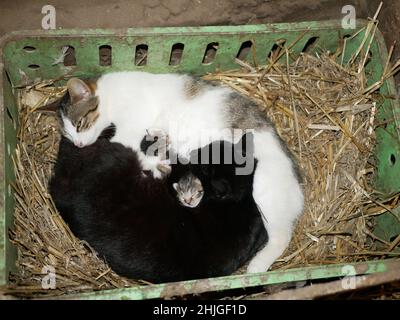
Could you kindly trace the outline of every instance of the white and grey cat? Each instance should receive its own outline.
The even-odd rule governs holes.
[[[203,197],[204,193],[203,186],[199,178],[192,173],[188,172],[180,178],[178,182],[173,183],[173,187],[177,193],[177,197],[180,203],[184,206],[192,208],[197,207],[200,203]]]
[[[138,152],[143,169],[152,171],[155,177],[163,177],[162,173],[157,169],[162,161],[158,156],[147,156],[140,151],[140,143],[148,128],[157,128],[168,132],[171,147],[180,156],[187,158],[191,150],[200,148],[215,140],[233,140],[223,129],[227,128],[246,129],[254,129],[254,156],[259,161],[254,175],[253,197],[263,215],[269,239],[267,244],[254,258],[249,265],[247,272],[265,272],[289,245],[294,225],[303,208],[303,194],[295,164],[286,147],[277,134],[273,126],[256,103],[227,87],[200,80],[187,75],[169,74],[153,74],[142,72],[116,72],[103,75],[94,82],[86,82],[77,78],[70,79],[67,84],[70,102],[61,112],[65,136],[78,146],[83,147],[94,143],[105,128],[112,124],[116,126],[116,133],[111,141],[120,143]],[[199,139],[205,136],[209,139]]]

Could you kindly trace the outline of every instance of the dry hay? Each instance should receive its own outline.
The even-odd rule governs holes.
[[[314,55],[303,53],[291,63],[292,54],[289,50],[303,35],[287,46],[279,46],[270,58],[267,66],[256,68],[243,61],[236,61],[242,66],[241,70],[206,75],[204,79],[220,81],[258,102],[275,124],[279,134],[288,145],[300,167],[304,178],[305,207],[303,215],[298,222],[291,244],[282,257],[275,262],[271,269],[285,269],[315,265],[362,261],[400,255],[395,249],[400,245],[400,235],[390,243],[376,237],[372,232],[374,225],[373,218],[398,206],[399,202],[399,194],[384,200],[379,200],[380,193],[373,189],[373,179],[376,168],[373,154],[376,139],[374,130],[379,124],[376,118],[378,112],[377,108],[382,102],[383,97],[378,93],[385,80],[398,71],[400,60],[391,67],[389,62],[393,51],[392,47],[380,80],[367,87],[367,74],[364,68],[369,59],[370,42],[367,36],[374,36],[377,26],[377,19],[372,19],[366,28],[365,36],[359,49],[352,54],[348,63],[342,62],[347,45],[342,44],[335,53],[329,53],[319,48]]]
[[[392,243],[376,238],[372,233],[374,217],[397,205],[398,199],[397,195],[380,203],[371,185],[371,180],[375,170],[372,154],[375,141],[374,129],[380,96],[377,91],[387,77],[391,77],[398,67],[398,62],[391,69],[387,63],[382,80],[366,88],[366,75],[363,68],[368,56],[368,43],[363,43],[364,49],[354,54],[351,62],[347,66],[339,61],[343,54],[340,50],[333,54],[319,50],[319,54],[302,54],[290,63],[290,46],[282,46],[270,57],[268,65],[255,67],[239,59],[240,70],[210,74],[203,78],[219,81],[256,100],[276,125],[278,131],[298,160],[304,176],[305,204],[304,214],[299,221],[289,248],[281,258],[273,265],[273,269],[355,261],[392,256],[399,239]],[[10,235],[13,243],[17,246],[19,272],[13,276],[10,292],[17,295],[32,296],[117,288],[134,285],[139,283],[119,277],[95,254],[88,244],[75,238],[58,214],[47,190],[47,183],[55,161],[60,136],[58,126],[54,118],[34,112],[39,106],[63,94],[65,88],[55,87],[51,81],[37,84],[21,90],[19,142],[14,160],[17,179],[15,187],[16,206],[15,219],[15,229]],[[56,269],[57,290],[42,290],[43,266],[52,266]],[[368,27],[368,33],[373,33],[377,24],[374,19]],[[375,247],[378,242],[384,249]]]
[[[305,204],[304,213],[299,222],[289,249],[273,266],[273,268],[289,268],[360,260],[368,256],[384,256],[397,255],[392,252],[395,246],[373,236],[371,231],[373,227],[372,217],[386,212],[388,208],[395,207],[398,201],[397,196],[380,203],[371,183],[375,169],[372,155],[375,142],[374,130],[378,101],[383,98],[367,87],[364,71],[357,73],[358,63],[344,66],[336,62],[337,56],[323,52],[315,55],[301,54],[292,64],[274,63],[260,81],[260,75],[252,66],[239,62],[249,72],[238,71],[219,73],[207,76],[206,79],[221,81],[242,93],[258,101],[275,124],[279,134],[286,142],[300,165],[304,178]],[[367,241],[370,237],[383,243],[389,249],[378,252],[374,241]]]

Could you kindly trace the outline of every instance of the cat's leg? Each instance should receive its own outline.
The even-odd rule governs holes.
[[[293,168],[292,162],[288,154],[282,148],[275,134],[267,131],[261,132],[256,131],[254,135],[254,153],[258,161],[257,167],[254,176],[253,193],[253,197],[259,208],[263,217],[265,226],[268,233],[269,240],[265,247],[257,253],[250,263],[247,270],[250,273],[267,271],[277,258],[279,258],[288,246],[291,239],[295,222],[302,212],[303,206],[303,195],[302,190]]]
[[[130,148],[137,153],[138,159],[140,161],[143,171],[150,171],[155,178],[162,178],[170,172],[169,163],[168,159],[160,159],[160,156],[154,154],[158,146],[162,146],[162,138],[160,142],[153,145],[152,143],[147,149],[145,154],[141,149],[141,144],[144,138],[145,140],[147,134],[146,129],[138,128],[129,128],[129,130],[117,130],[115,134],[111,139],[110,142],[120,143],[126,147]],[[156,134],[153,131],[152,134]],[[162,135],[163,138],[166,135]]]
[[[167,133],[161,129],[155,128],[146,129],[147,133],[144,138],[149,140],[153,142],[145,151],[145,153],[141,152],[140,157],[141,162],[144,170],[150,170],[155,178],[162,178],[167,175],[171,174],[171,163],[168,157],[170,146],[169,138]]]
[[[141,165],[143,171],[150,171],[153,177],[157,179],[161,179],[163,178],[171,172],[171,168],[169,162],[169,160],[160,160],[158,156],[149,156],[144,153],[140,150],[135,150],[137,153],[139,161]]]
[[[219,129],[207,128],[205,129],[201,129],[190,131],[191,133],[183,136],[175,135],[172,131],[171,142],[171,149],[176,152],[180,160],[187,161],[191,160],[192,155],[192,151],[202,148],[216,141],[227,141],[233,143],[235,142],[234,130],[230,129]],[[240,140],[241,136],[235,139]]]
[[[268,234],[269,240],[265,247],[258,252],[253,258],[250,262],[247,268],[247,273],[254,273],[263,272],[267,271],[270,267],[282,254],[285,250],[289,244],[292,235],[292,231],[290,227],[279,230],[273,229],[273,227],[269,228],[267,225],[266,227]]]

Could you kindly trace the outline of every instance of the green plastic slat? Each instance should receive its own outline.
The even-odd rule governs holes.
[[[85,293],[73,295],[66,295],[61,299],[99,299],[122,300],[130,299],[135,300],[162,298],[169,298],[177,295],[188,294],[198,294],[208,292],[259,286],[290,282],[318,279],[371,274],[372,273],[389,271],[400,268],[400,260],[395,259],[383,261],[373,261],[364,263],[344,264],[331,265],[292,269],[280,271],[272,271],[264,273],[249,275],[242,275],[212,278],[204,280],[196,280],[145,286],[122,289],[109,290],[91,293]]]

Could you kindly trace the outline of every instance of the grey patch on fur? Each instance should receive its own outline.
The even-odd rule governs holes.
[[[218,83],[211,81],[204,80],[197,76],[188,76],[186,79],[184,87],[185,96],[189,99],[192,99],[197,96],[203,92],[207,89],[211,89],[213,87],[220,86]]]
[[[291,160],[293,171],[298,182],[303,183],[303,177],[299,166],[293,154],[289,149],[287,145],[277,133],[275,126],[267,116],[265,112],[262,111],[260,106],[254,101],[236,92],[230,92],[226,99],[225,119],[227,119],[227,127],[234,129],[239,129],[243,130],[250,129],[259,129],[271,131],[277,138],[284,152]],[[196,93],[193,95],[188,95],[192,98],[206,88],[209,89],[212,87],[223,87],[217,82],[204,80],[195,76],[190,76],[186,86],[193,88],[187,93]]]
[[[226,119],[228,119],[228,124],[231,128],[238,129],[262,129],[269,128],[275,130],[272,123],[261,109],[257,103],[248,98],[243,96],[236,92],[233,92],[228,95],[226,103],[228,107],[226,111]]]
[[[200,79],[193,77],[187,77],[189,78],[185,81],[184,90],[186,98],[191,99],[192,99],[199,95],[206,88],[206,84]]]
[[[274,125],[264,112],[263,112],[258,104],[250,99],[236,92],[233,92],[228,95],[226,103],[227,107],[225,117],[228,121],[228,124],[231,128],[244,130],[249,129],[259,129],[271,131],[277,137],[282,149],[292,162],[292,167],[296,178],[299,183],[303,183],[303,180],[300,168],[292,153],[289,149],[287,145],[277,133]]]

